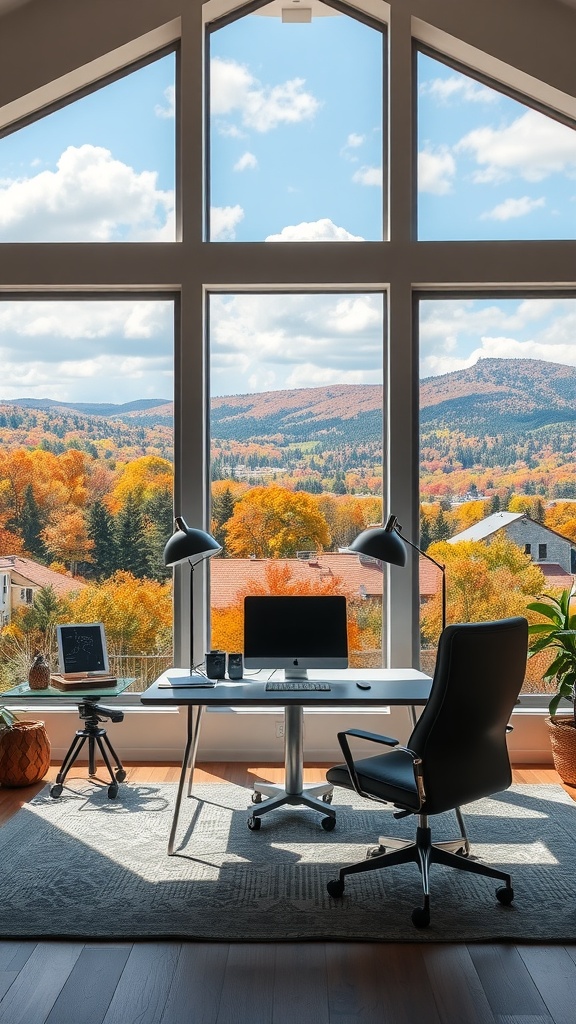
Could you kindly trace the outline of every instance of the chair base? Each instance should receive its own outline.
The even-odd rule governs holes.
[[[256,805],[248,822],[248,827],[252,830],[259,830],[261,823],[261,818],[264,814],[281,806],[286,805],[306,806],[324,815],[321,822],[323,828],[327,831],[331,831],[335,826],[336,811],[329,806],[332,798],[333,786],[326,783],[303,786],[294,792],[289,792],[284,788],[273,784],[256,782],[251,800]],[[262,800],[265,795],[268,799]]]
[[[454,845],[463,850],[463,839],[442,843],[431,843],[431,829],[426,825],[418,824],[415,841],[403,841],[381,836],[377,850],[382,849],[386,852],[370,852],[366,860],[344,867],[340,870],[338,878],[329,882],[327,888],[330,895],[334,897],[343,896],[346,875],[409,863],[416,863],[421,873],[422,886],[424,899],[423,906],[415,909],[412,914],[412,921],[416,927],[426,927],[430,920],[430,894],[429,879],[430,865],[434,863],[481,875],[502,881],[506,884],[495,892],[499,903],[508,904],[512,902],[514,895],[509,874],[474,860],[470,860],[465,853],[454,852]]]

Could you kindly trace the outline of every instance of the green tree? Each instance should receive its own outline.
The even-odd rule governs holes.
[[[42,515],[34,494],[32,486],[29,482],[24,491],[19,522],[20,530],[24,542],[25,550],[36,558],[41,560],[46,557],[46,547],[40,534],[42,530],[46,525],[46,521]]]
[[[226,525],[233,515],[234,509],[234,500],[230,489],[228,486],[222,493],[214,496],[212,506],[213,534],[216,539],[223,549],[223,555],[227,555],[226,544]]]
[[[172,569],[164,565],[163,551],[167,541],[172,534],[174,521],[173,502],[171,491],[164,489],[155,492],[145,503],[143,508],[144,520],[144,528],[147,546],[146,552],[147,576],[153,580],[164,581],[171,577]]]
[[[116,524],[115,534],[118,557],[118,568],[139,578],[146,576],[148,570],[146,537],[144,527],[144,517],[140,506],[133,495],[129,494],[123,507],[116,517]]]
[[[101,500],[95,500],[88,510],[88,533],[94,544],[92,552],[93,561],[92,565],[83,567],[86,576],[98,579],[105,579],[112,575],[118,567],[118,552],[116,539],[114,518]]]

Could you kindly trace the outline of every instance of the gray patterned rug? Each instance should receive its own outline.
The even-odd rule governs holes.
[[[108,800],[106,788],[78,780],[66,788],[60,801],[50,799],[48,786],[0,829],[0,938],[162,939],[167,938],[239,941],[314,939],[404,941],[576,941],[576,885],[573,868],[576,849],[576,806],[559,786],[516,786],[500,796],[467,806],[465,815],[474,855],[511,873],[517,898],[511,907],[500,906],[493,896],[497,882],[437,866],[432,867],[432,917],[429,929],[417,930],[411,923],[411,911],[420,901],[420,877],[414,864],[350,877],[343,899],[333,900],[325,886],[343,864],[361,859],[380,834],[412,836],[414,819],[395,820],[390,811],[336,790],[337,828],[329,834],[321,828],[319,815],[301,808],[282,808],[266,817],[259,832],[248,831],[250,792],[232,784],[197,785],[198,800],[183,800],[176,857],[166,853],[176,786],[123,784],[116,802]],[[456,835],[452,814],[433,821],[435,839]]]

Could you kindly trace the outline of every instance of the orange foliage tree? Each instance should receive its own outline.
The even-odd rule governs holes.
[[[314,550],[326,548],[330,545],[330,534],[327,522],[320,512],[314,499],[305,492],[293,492],[277,486],[254,487],[236,502],[233,514],[226,525],[227,545],[231,554],[240,557],[255,555],[261,558],[294,556],[298,550]]]
[[[171,463],[166,459],[156,456],[144,456],[128,462],[120,471],[117,481],[110,494],[107,503],[111,512],[116,513],[124,506],[129,496],[139,505],[143,505],[151,499],[160,491],[172,492],[173,482],[173,468]]]
[[[64,511],[60,516],[54,517],[53,522],[42,531],[42,538],[49,551],[59,560],[67,564],[74,576],[79,561],[92,562],[91,552],[94,547],[94,541],[89,538],[83,513],[79,510]]]
[[[319,579],[296,579],[292,565],[285,561],[270,560],[265,568],[265,581],[259,581],[248,579],[245,585],[237,592],[234,603],[228,607],[212,609],[211,624],[212,647],[228,651],[243,651],[243,607],[244,597],[250,595],[306,596],[323,595],[346,595],[343,580],[336,575]],[[348,641],[350,650],[357,650],[361,647],[358,623],[354,616],[348,615]]]

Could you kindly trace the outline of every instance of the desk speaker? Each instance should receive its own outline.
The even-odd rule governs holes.
[[[206,653],[206,674],[209,679],[224,679],[226,670],[226,652],[218,650],[213,650]]]
[[[227,668],[229,679],[234,680],[243,678],[243,657],[241,653],[228,653]]]

